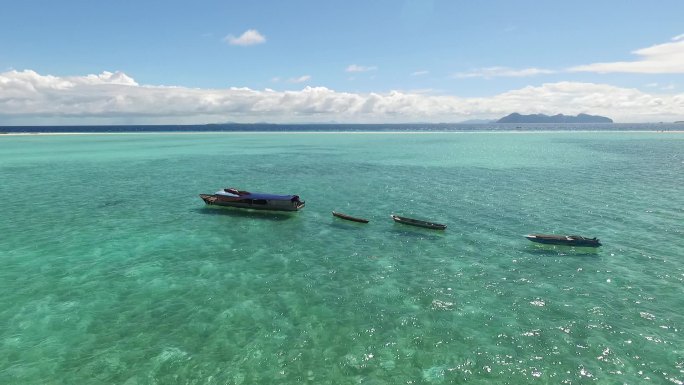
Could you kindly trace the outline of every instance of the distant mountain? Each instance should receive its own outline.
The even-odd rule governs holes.
[[[596,115],[580,114],[576,116],[572,116],[560,114],[550,116],[543,114],[522,115],[518,113],[513,113],[498,120],[496,123],[613,123],[612,119],[605,117]]]

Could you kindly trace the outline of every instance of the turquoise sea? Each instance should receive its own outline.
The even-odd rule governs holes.
[[[0,136],[0,384],[684,384],[684,134],[671,132],[531,132],[367,133],[357,132],[183,133]],[[298,194],[307,204],[299,213],[248,212],[204,205],[198,195],[226,187],[281,194]],[[602,239],[600,249],[539,246],[522,237],[529,233],[578,234]],[[438,232],[392,223],[390,213],[447,223],[447,231]],[[360,225],[331,217],[332,209],[372,220]]]

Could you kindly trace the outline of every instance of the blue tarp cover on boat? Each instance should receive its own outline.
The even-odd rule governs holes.
[[[244,199],[251,199],[274,200],[285,200],[289,201],[293,199],[296,195],[280,195],[261,193],[252,193],[241,195],[237,195],[226,192],[223,189],[215,193],[219,195]]]
[[[257,193],[251,193],[249,194],[240,196],[241,198],[252,199],[276,200],[289,200],[293,199],[296,195],[277,195],[273,194]]]

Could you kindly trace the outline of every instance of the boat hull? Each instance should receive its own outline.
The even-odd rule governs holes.
[[[533,242],[542,244],[559,245],[582,247],[597,247],[601,246],[599,239],[593,238],[587,238],[579,236],[551,235],[539,234],[531,234],[524,237]]]
[[[256,199],[233,199],[229,200],[220,195],[200,194],[200,198],[208,205],[213,205],[217,206],[259,210],[282,211],[296,211],[300,210],[305,206],[305,202],[298,201],[282,200]]]
[[[447,226],[443,224],[441,224],[425,221],[394,215],[390,215],[395,222],[408,225],[419,227],[436,230],[445,230]]]
[[[332,215],[341,219],[352,221],[360,223],[367,223],[370,221],[362,218],[354,217],[348,215],[333,211]]]

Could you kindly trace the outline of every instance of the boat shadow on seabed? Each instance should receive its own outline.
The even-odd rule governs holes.
[[[426,240],[438,240],[446,238],[443,232],[438,233],[431,230],[418,228],[414,230],[412,229],[398,229],[394,228],[388,231],[398,238]]]
[[[297,216],[289,213],[265,210],[248,210],[240,208],[222,207],[204,207],[192,210],[198,213],[208,215],[215,215],[228,216],[238,218],[250,218],[262,220],[281,221],[292,219]]]
[[[330,226],[337,229],[347,230],[360,231],[364,231],[368,228],[363,223],[349,222],[349,221],[342,223],[342,221],[338,220],[331,223]]]
[[[521,251],[527,254],[554,257],[596,257],[600,255],[599,249],[594,247],[558,245],[538,244],[529,244],[522,249]]]

